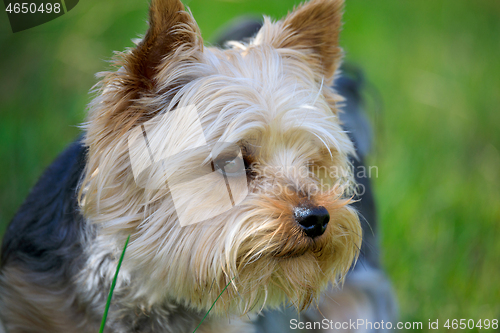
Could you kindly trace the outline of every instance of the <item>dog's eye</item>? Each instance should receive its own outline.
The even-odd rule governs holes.
[[[225,173],[227,176],[234,177],[240,176],[245,174],[246,170],[245,169],[245,164],[243,160],[240,156],[232,157],[223,157],[219,158],[214,161],[214,166],[215,170],[223,174]]]
[[[245,169],[247,172],[251,171],[252,165],[251,167],[251,162],[247,159],[249,158],[244,157],[243,160]]]

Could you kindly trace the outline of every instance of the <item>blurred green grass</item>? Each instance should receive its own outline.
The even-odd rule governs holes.
[[[500,123],[500,0],[439,0],[407,1],[385,0],[347,0],[342,39],[348,61],[361,65],[373,86],[380,92],[384,103],[383,111],[374,117],[377,136],[376,148],[369,163],[378,166],[379,176],[375,181],[382,232],[383,262],[394,284],[400,304],[402,320],[423,321],[425,328],[428,320],[500,318],[500,312]],[[132,46],[131,39],[146,30],[147,1],[118,0],[98,1],[81,0],[77,7],[64,16],[36,28],[12,34],[4,11],[0,23],[0,235],[37,179],[60,151],[79,134],[78,125],[84,120],[85,108],[91,97],[87,92],[95,82],[94,73],[110,68],[106,61],[113,55],[112,51]],[[237,15],[265,13],[275,18],[283,16],[297,1],[232,0],[220,1],[186,0],[198,22],[206,40],[210,41],[217,28]],[[369,99],[368,106],[376,104]]]

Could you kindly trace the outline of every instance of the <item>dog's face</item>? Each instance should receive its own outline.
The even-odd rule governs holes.
[[[126,236],[132,234],[122,269],[140,286],[136,294],[152,303],[173,299],[199,310],[207,310],[227,284],[231,283],[216,305],[214,312],[244,312],[289,301],[301,309],[310,304],[330,281],[339,282],[355,260],[361,243],[361,230],[356,212],[348,205],[352,190],[348,156],[353,153],[352,144],[340,126],[335,105],[342,99],[329,88],[340,61],[342,52],[338,46],[342,0],[315,0],[298,8],[282,21],[273,23],[267,20],[255,39],[250,44],[235,44],[227,50],[203,47],[196,23],[178,0],[153,0],[150,9],[150,29],[136,48],[122,54],[116,72],[106,73],[98,96],[91,105],[85,142],[89,148],[86,176],[82,184],[81,206],[85,216],[96,225],[99,240],[119,250]],[[146,146],[133,144],[144,138]],[[230,205],[225,208],[228,190]]]

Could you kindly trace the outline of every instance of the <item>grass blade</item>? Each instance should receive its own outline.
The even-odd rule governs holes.
[[[108,312],[111,302],[112,297],[116,283],[119,271],[126,251],[126,249],[130,239],[130,235],[129,234],[126,241],[120,258],[117,267],[112,283],[109,294],[107,300],[105,310],[102,319],[101,326],[99,332],[99,333],[103,333],[107,317]]]
[[[203,318],[199,324],[195,329],[193,332],[194,333],[196,332],[198,328],[199,328],[214,306],[217,301],[222,295],[228,287],[231,284],[235,277],[234,276],[231,280],[225,287],[216,299],[208,311]]]

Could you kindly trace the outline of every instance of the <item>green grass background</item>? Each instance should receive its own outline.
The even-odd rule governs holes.
[[[427,322],[431,320],[500,318],[500,60],[500,0],[347,0],[342,41],[348,60],[361,66],[370,82],[379,92],[383,100],[383,108],[374,118],[376,133],[376,148],[369,163],[378,167],[379,175],[375,182],[382,233],[382,257],[399,299],[402,320]],[[10,30],[6,13],[0,13],[0,235],[37,179],[60,151],[79,134],[77,126],[84,120],[86,104],[90,101],[89,89],[95,82],[94,73],[110,67],[105,61],[113,55],[112,51],[131,46],[130,40],[146,30],[147,0],[82,0],[69,14],[41,26],[14,34]],[[195,16],[207,41],[211,40],[216,29],[236,15],[265,13],[275,18],[281,17],[298,2],[291,0],[229,0],[223,1],[193,0],[186,2]],[[368,107],[373,110],[377,104],[369,98]]]

